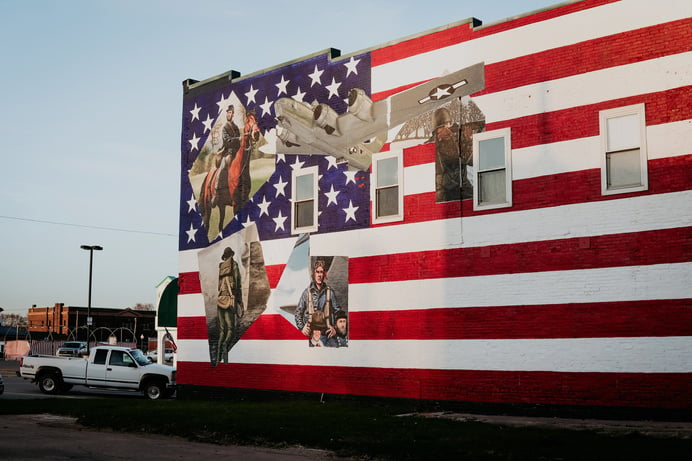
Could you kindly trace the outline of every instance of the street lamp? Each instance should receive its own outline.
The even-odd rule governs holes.
[[[87,317],[87,355],[90,352],[89,347],[91,319],[91,303],[92,281],[93,255],[93,251],[98,251],[103,250],[103,247],[96,245],[81,245],[80,248],[84,250],[88,250],[90,253],[89,278],[88,296]]]

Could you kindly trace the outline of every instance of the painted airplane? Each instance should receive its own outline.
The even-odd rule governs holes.
[[[369,169],[373,153],[377,153],[387,141],[387,131],[421,114],[431,111],[448,102],[449,98],[467,96],[485,88],[484,75],[484,63],[479,63],[450,74],[433,79],[374,103],[360,88],[351,89],[348,96],[348,111],[340,115],[325,103],[310,104],[290,98],[281,98],[275,102],[275,112],[277,120],[277,153],[296,154],[330,155],[348,161],[350,167],[358,169]]]

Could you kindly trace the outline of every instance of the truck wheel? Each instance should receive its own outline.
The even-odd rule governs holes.
[[[41,391],[46,394],[56,394],[59,392],[61,385],[61,381],[58,375],[54,372],[47,372],[38,377],[38,384]]]
[[[166,386],[159,381],[155,380],[149,380],[144,386],[143,392],[146,398],[150,400],[157,400],[162,398],[164,394],[165,387]]]

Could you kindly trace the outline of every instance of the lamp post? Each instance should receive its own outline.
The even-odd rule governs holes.
[[[89,344],[90,328],[92,320],[91,315],[91,304],[92,282],[93,255],[93,251],[98,251],[103,250],[103,247],[96,245],[81,245],[80,248],[84,250],[88,250],[90,253],[89,276],[88,296],[87,317],[87,355],[90,351]]]

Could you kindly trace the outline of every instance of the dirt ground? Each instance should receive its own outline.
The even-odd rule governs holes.
[[[692,438],[692,422],[684,421],[670,421],[626,420],[585,419],[571,418],[543,417],[496,415],[484,415],[460,413],[441,412],[420,414],[421,416],[445,418],[469,422],[474,421],[507,426],[524,427],[549,427],[574,430],[588,430],[607,434],[630,433],[634,432],[651,436],[688,439]]]

